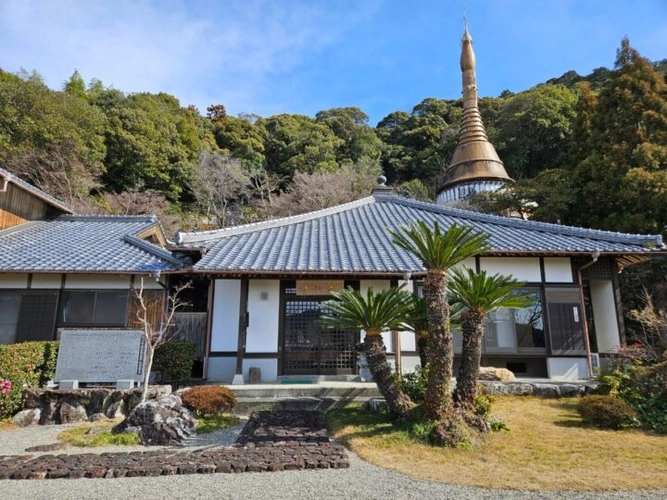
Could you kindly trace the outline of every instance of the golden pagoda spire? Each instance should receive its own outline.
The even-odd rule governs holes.
[[[493,181],[485,184],[489,187],[494,183],[498,189],[504,182],[512,182],[494,148],[488,139],[478,107],[478,92],[475,68],[476,64],[475,56],[472,45],[472,39],[465,22],[460,63],[462,74],[463,114],[458,143],[450,165],[446,170],[444,183],[438,196],[438,201],[451,201],[455,200],[449,195],[443,196],[450,188],[465,183],[473,184],[477,181]],[[480,190],[490,190],[481,185],[475,187],[471,185],[470,189],[464,190],[469,194],[462,193],[464,198]],[[454,198],[460,199],[461,195]]]

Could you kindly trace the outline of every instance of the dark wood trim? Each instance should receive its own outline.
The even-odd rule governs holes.
[[[32,289],[33,275],[32,273],[29,273],[27,277],[26,289]]]
[[[619,273],[618,266],[614,258],[614,264],[615,272],[612,277],[612,289],[614,297],[616,315],[618,328],[619,328],[619,339],[621,343],[625,343],[627,341],[626,336],[624,321],[620,286],[618,276]]]
[[[203,365],[203,376],[206,380],[208,377],[208,369],[212,336],[212,322],[214,306],[215,288],[216,279],[209,279],[209,288],[207,300],[207,318],[206,322],[205,345]]]
[[[545,266],[544,257],[539,257],[540,274],[542,283],[546,283],[546,271]]]
[[[550,325],[550,321],[546,293],[546,286],[542,286],[540,290],[540,297],[542,305],[542,317],[545,345],[546,355],[549,356],[552,351],[552,347]]]
[[[276,359],[279,357],[279,353],[244,353],[243,359]],[[212,358],[235,358],[239,355],[237,351],[211,351],[208,355]]]
[[[238,332],[237,353],[236,374],[241,376],[243,368],[243,358],[245,349],[247,328],[249,323],[248,306],[249,281],[247,277],[241,280],[240,287],[240,297],[239,320]]]
[[[481,271],[481,257],[478,255],[476,255],[475,258],[475,272],[478,273]]]

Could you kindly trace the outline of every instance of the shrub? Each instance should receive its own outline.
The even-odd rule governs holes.
[[[43,387],[48,380],[52,379],[55,373],[55,364],[57,357],[58,342],[25,342],[20,344],[0,345],[0,378],[11,382],[11,389],[4,394],[0,408],[0,418],[7,418],[12,416],[20,410],[22,394],[24,387]]]
[[[213,385],[204,385],[194,387],[183,394],[182,399],[185,406],[191,409],[199,416],[214,415],[231,411],[236,405],[236,398],[233,392],[229,389],[223,386]]]
[[[577,405],[577,409],[584,422],[592,424],[600,428],[619,430],[637,426],[638,424],[637,415],[633,408],[624,400],[617,397],[605,395],[589,395],[581,398]]]
[[[621,384],[618,390],[619,395],[632,406],[638,415],[643,427],[659,433],[667,434],[667,360],[654,365],[635,368]]]
[[[398,381],[399,387],[410,397],[413,402],[418,403],[423,402],[427,384],[428,374],[427,369],[425,369],[420,366],[416,366],[413,372],[403,375]]]
[[[153,370],[161,372],[165,380],[175,381],[180,380],[187,380],[191,378],[192,370],[196,347],[194,343],[190,342],[174,342],[160,345],[155,350],[153,365]]]

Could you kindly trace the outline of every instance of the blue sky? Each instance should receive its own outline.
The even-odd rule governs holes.
[[[667,58],[667,0],[350,0],[84,0],[0,0],[0,68],[6,71],[37,70],[51,88],[59,88],[76,68],[87,81],[97,77],[106,85],[128,92],[167,92],[178,97],[182,105],[195,104],[203,114],[209,104],[224,104],[231,115],[245,112],[268,116],[279,113],[313,114],[332,107],[357,106],[369,115],[371,126],[395,109],[408,111],[425,97],[456,98],[460,96],[460,71],[458,66],[464,2],[478,62],[478,83],[481,95],[496,96],[505,89],[517,92],[573,69],[583,75],[600,66],[612,67],[621,38],[626,34],[639,53],[653,60]]]

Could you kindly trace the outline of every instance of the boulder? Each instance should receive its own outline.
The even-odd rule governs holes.
[[[107,418],[114,419],[124,417],[126,412],[125,408],[125,404],[123,400],[120,400],[109,405],[105,413]]]
[[[71,399],[62,401],[58,410],[58,419],[59,423],[64,424],[84,421],[88,421],[88,417],[85,406],[75,399]]]
[[[22,427],[26,427],[32,425],[38,424],[40,420],[42,412],[40,408],[32,408],[30,409],[22,410],[12,417],[12,422],[16,425]]]
[[[94,413],[87,419],[91,422],[95,422],[107,420],[107,418],[105,414],[103,413]]]
[[[509,370],[505,368],[489,367],[480,367],[479,380],[492,381],[512,381],[516,379],[513,373]]]
[[[181,398],[175,395],[168,395],[155,400],[148,401],[135,407],[130,413],[125,420],[112,429],[113,433],[133,432],[139,435],[141,443],[145,445],[180,445],[184,439],[194,435],[196,422],[193,413],[183,406]]]

